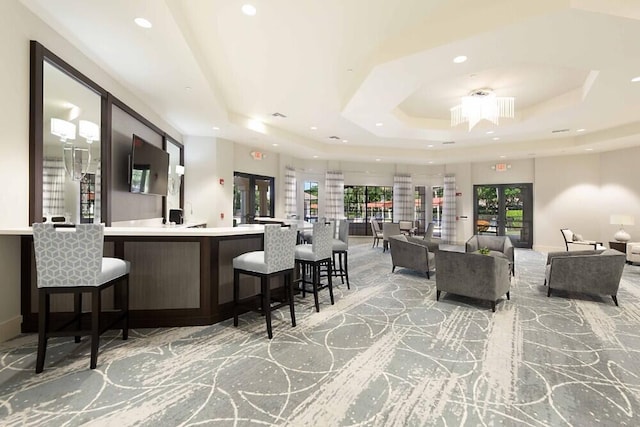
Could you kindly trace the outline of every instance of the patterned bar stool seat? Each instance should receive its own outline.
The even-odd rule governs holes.
[[[261,311],[265,316],[268,338],[272,339],[271,310],[289,304],[292,326],[296,326],[293,301],[292,280],[293,270],[295,265],[294,252],[296,247],[297,229],[295,225],[282,227],[278,225],[264,225],[264,251],[253,251],[238,256],[233,259],[234,275],[234,303],[233,307],[234,319],[234,326],[238,327],[238,309],[240,305],[239,291],[240,287],[240,274],[255,276],[261,278],[261,291],[260,295]],[[284,284],[286,301],[274,306],[271,305],[271,292],[270,279],[276,276],[284,276]]]
[[[91,348],[90,369],[96,369],[100,334],[118,324],[121,324],[124,341],[128,338],[128,298],[130,263],[120,259],[103,257],[104,224],[60,225],[33,223],[33,231],[37,279],[37,285],[39,292],[39,333],[36,368],[36,373],[43,372],[48,338],[55,336],[74,336],[77,343],[82,335],[91,335]],[[50,294],[69,293],[74,295],[74,317],[56,330],[52,330],[50,323]],[[102,290],[121,283],[121,289],[114,294],[119,297],[119,309],[110,315],[108,324],[106,313],[102,313]],[[82,293],[91,293],[91,328],[85,328],[82,319]]]
[[[331,304],[334,305],[334,298],[332,284],[332,246],[334,225],[331,223],[314,223],[313,230],[313,241],[311,245],[305,244],[297,245],[295,251],[295,258],[296,266],[299,267],[299,282],[301,286],[302,296],[305,297],[308,291],[307,284],[311,285],[315,303],[316,312],[319,312],[319,307],[318,290],[328,287],[330,295]],[[327,284],[322,286],[320,273],[322,265],[327,268]],[[305,273],[309,269],[311,272],[311,282],[308,281]]]

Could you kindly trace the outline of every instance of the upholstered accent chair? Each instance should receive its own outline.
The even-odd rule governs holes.
[[[325,288],[329,290],[331,304],[334,305],[334,299],[332,281],[332,267],[333,235],[334,225],[330,223],[319,222],[314,224],[313,229],[313,240],[312,244],[305,244],[297,245],[295,249],[295,261],[299,274],[299,282],[301,287],[303,299],[309,290],[307,285],[311,285],[311,291],[314,297],[316,312],[320,311],[319,304],[318,291]],[[327,285],[321,284],[321,268],[326,267]],[[307,270],[311,272],[310,282],[306,274]]]
[[[486,248],[490,250],[489,255],[495,257],[501,257],[506,259],[509,261],[511,274],[515,275],[515,258],[513,245],[510,238],[507,236],[475,235],[474,235],[465,243],[465,252],[472,253],[477,252],[482,248]]]
[[[640,263],[640,242],[629,242],[626,246],[626,258],[627,262],[632,263]]]
[[[278,225],[264,225],[264,250],[245,253],[238,256],[233,259],[234,276],[233,301],[234,328],[238,326],[238,318],[240,303],[240,274],[260,277],[260,311],[265,317],[268,339],[272,338],[271,310],[287,305],[289,306],[292,326],[296,326],[292,287],[293,271],[295,265],[294,254],[296,246],[297,229],[295,225],[282,227]],[[271,278],[283,275],[284,301],[272,306],[271,289]]]
[[[122,259],[103,257],[104,233],[104,225],[98,224],[61,225],[33,223],[33,231],[39,304],[38,345],[36,367],[36,373],[43,372],[48,338],[55,336],[74,336],[77,344],[83,335],[91,335],[90,369],[96,369],[100,334],[116,325],[121,327],[124,341],[128,338],[128,323],[129,315],[128,304],[130,263]],[[51,326],[50,317],[50,295],[62,293],[74,294],[74,317],[59,328],[54,330]],[[117,284],[121,285],[115,302],[117,309],[108,316],[102,312],[102,291]],[[90,328],[84,327],[82,308],[82,293],[90,293],[91,299]]]
[[[382,230],[380,229],[380,225],[378,221],[374,218],[371,218],[370,222],[372,234],[374,239],[373,242],[372,247],[378,246],[379,242],[383,237]]]
[[[414,233],[416,229],[414,221],[399,221],[398,224],[400,228],[402,234],[411,235],[411,237]]]
[[[382,224],[383,244],[383,252],[385,252],[389,247],[388,241],[390,236],[402,235],[400,227],[398,223],[390,223],[386,222]]]
[[[570,229],[565,228],[560,230],[562,234],[565,244],[566,250],[569,251],[571,246],[569,245],[576,245],[580,250],[585,249],[585,246],[591,246],[594,250],[599,249],[604,249],[603,243],[593,240],[584,240],[582,236],[578,234],[573,233]]]
[[[545,284],[548,288],[546,296],[551,296],[552,289],[560,289],[572,292],[611,296],[616,306],[618,306],[617,294],[626,259],[625,253],[610,249],[603,250],[588,250],[564,252],[564,251],[548,253],[545,271]]]
[[[445,292],[483,300],[490,301],[493,313],[498,301],[503,294],[510,300],[510,267],[507,258],[473,253],[464,253],[440,250],[436,253],[435,257],[438,268],[436,276],[436,301],[440,298],[441,292]]]
[[[346,279],[347,288],[350,289],[348,270],[348,257],[349,235],[349,221],[340,219],[338,235],[338,239],[333,238],[332,245],[333,265],[333,269],[332,269],[334,277],[340,277],[342,285],[344,284]]]
[[[390,236],[388,241],[392,260],[392,272],[395,272],[396,267],[402,267],[425,273],[428,279],[430,279],[430,272],[435,270],[436,265],[434,252],[429,249],[429,243],[420,238],[413,237],[400,234],[396,235]]]

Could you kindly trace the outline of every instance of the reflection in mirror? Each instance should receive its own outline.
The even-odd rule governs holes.
[[[42,207],[43,216],[47,221],[54,217],[64,217],[66,222],[79,223],[100,223],[101,201],[100,193],[101,169],[101,144],[100,137],[101,115],[101,96],[44,60],[43,73],[43,194]]]
[[[166,199],[166,207],[165,211],[167,216],[169,215],[169,209],[181,209],[181,202],[180,198],[181,186],[184,173],[184,167],[181,163],[181,150],[179,146],[174,143],[169,139],[167,139],[166,150],[169,154],[168,192]]]

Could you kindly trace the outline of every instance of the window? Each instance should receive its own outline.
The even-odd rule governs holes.
[[[441,237],[441,223],[442,219],[443,197],[443,187],[439,186],[433,186],[432,189],[432,222],[435,224],[434,229],[433,236],[437,237]]]
[[[393,192],[392,187],[362,186],[351,186],[345,185],[345,194],[344,198],[345,212],[345,216],[351,221],[357,223],[368,223],[371,218],[375,218],[379,221],[385,221],[389,222],[393,220]]]
[[[318,182],[310,181],[304,181],[304,220],[310,222],[316,222],[318,217]]]
[[[345,217],[353,223],[362,223],[367,222],[366,215],[366,200],[365,196],[366,192],[366,187],[362,186],[345,186],[344,191],[344,197]]]

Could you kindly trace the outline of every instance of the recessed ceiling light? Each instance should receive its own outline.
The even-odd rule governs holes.
[[[453,62],[458,64],[461,63],[465,62],[467,60],[467,56],[461,55],[460,56],[456,56],[453,60]]]
[[[632,77],[631,82],[640,82],[640,76],[638,76],[633,78]]]
[[[347,69],[347,72],[353,72],[353,70],[354,69],[351,68]]]
[[[374,160],[377,162],[380,162],[381,160],[382,159],[378,158]]]
[[[343,139],[342,141],[343,143],[347,143],[349,141],[347,139]]]
[[[272,146],[276,147],[280,144],[275,143],[273,143]]]
[[[579,129],[577,129],[576,132],[583,132],[587,129],[581,128]]]
[[[487,131],[486,134],[489,134],[487,135],[495,133],[495,131],[491,130]]]
[[[189,86],[187,86],[186,85],[185,90],[190,91],[193,89]]]
[[[249,16],[253,16],[256,15],[257,10],[256,9],[253,5],[249,4],[246,4],[242,6],[242,11],[245,15]]]
[[[134,22],[139,26],[146,29],[151,28],[152,26],[151,22],[144,18],[140,17],[134,19]]]
[[[501,155],[498,157],[503,159],[507,157],[504,155]]]
[[[316,130],[319,129],[315,126],[311,126],[310,129],[312,130]]]
[[[501,139],[498,137],[493,137],[492,139],[495,141],[496,141]]]
[[[219,130],[220,128],[216,126],[213,126],[212,129],[215,130]]]
[[[431,148],[433,148],[434,145],[432,144],[430,144],[426,147]]]
[[[316,155],[314,155],[313,158],[318,158],[318,156]]]
[[[377,122],[375,125],[375,126],[380,127],[384,126],[383,125],[383,123],[381,122]]]
[[[593,148],[585,148],[585,151],[593,151]]]
[[[431,164],[435,163],[432,161],[427,162],[430,164]]]

